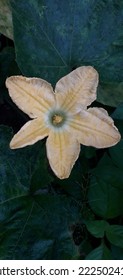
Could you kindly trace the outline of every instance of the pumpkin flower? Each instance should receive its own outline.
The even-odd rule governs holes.
[[[40,78],[29,78],[21,76],[12,76],[6,79],[6,83],[10,96],[15,104],[33,120],[28,121],[13,138],[10,143],[11,150],[24,147],[28,145],[31,145],[47,136],[46,145],[47,155],[50,165],[56,176],[61,179],[68,178],[73,166],[79,155],[80,151],[80,144],[91,146],[98,148],[106,148],[115,145],[120,139],[120,134],[115,126],[113,121],[104,108],[87,108],[96,98],[96,91],[98,84],[98,73],[92,66],[82,66],[73,71],[59,80],[57,83],[54,92],[51,84]]]

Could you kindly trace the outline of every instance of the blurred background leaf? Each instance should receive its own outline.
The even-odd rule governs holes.
[[[102,244],[98,247],[90,252],[86,257],[86,260],[111,260],[112,258],[111,252],[110,251],[104,243],[102,241]]]
[[[111,226],[107,227],[106,232],[106,236],[109,241],[116,246],[120,246],[118,247],[123,248],[123,226],[115,225],[109,225]]]
[[[13,39],[13,31],[12,16],[11,8],[9,0],[0,0],[0,33],[5,35],[7,37],[11,39]]]
[[[96,220],[92,221],[85,221],[85,224],[89,232],[97,238],[103,238],[107,227],[108,227],[108,223],[104,220]]]

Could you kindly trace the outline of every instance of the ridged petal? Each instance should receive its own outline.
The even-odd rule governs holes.
[[[32,118],[34,118],[40,116],[50,108],[54,106],[55,98],[52,87],[49,83],[41,79],[37,78],[28,78],[21,76],[12,76],[6,79],[6,86],[9,90],[9,94],[13,101],[18,107]]]
[[[56,130],[58,131],[50,131],[50,133],[46,143],[47,151],[47,155],[50,165],[56,176],[62,179],[68,178],[70,174],[72,168],[79,155],[80,151],[80,144],[66,131],[60,131]]]
[[[87,146],[93,146],[99,148],[104,148],[112,146],[116,144],[120,141],[121,136],[118,130],[114,125],[114,124],[113,120],[109,117],[107,112],[102,108],[90,108],[86,111],[83,111],[79,114],[75,115],[73,119],[70,124],[70,131],[72,135],[74,134],[79,142]]]
[[[98,74],[96,70],[93,67],[89,66],[82,66],[73,71],[59,80],[56,85],[55,91],[56,95],[57,105],[59,108],[60,106],[65,110],[69,111],[72,113],[78,112],[81,108],[85,108],[93,102],[96,98],[96,91],[98,83]]]
[[[11,149],[15,149],[24,147],[28,145],[32,145],[33,144],[39,140],[40,140],[48,136],[49,132],[48,128],[45,126],[43,120],[40,118],[36,119],[35,119],[28,122],[21,128],[17,134],[15,134],[10,143],[10,145]]]

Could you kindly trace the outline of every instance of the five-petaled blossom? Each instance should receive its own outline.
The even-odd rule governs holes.
[[[11,149],[21,148],[34,143],[48,136],[46,143],[47,156],[51,167],[57,177],[61,179],[68,178],[72,168],[80,153],[80,144],[91,146],[98,148],[106,148],[115,145],[120,139],[120,134],[115,126],[113,121],[104,108],[87,108],[96,98],[96,91],[98,83],[98,73],[92,66],[84,66],[78,68],[62,78],[57,82],[54,93],[52,85],[40,78],[29,78],[21,76],[11,76],[6,81],[6,85],[9,90],[9,93],[12,99],[18,107],[32,118],[33,120],[28,121],[13,138],[10,144]]]

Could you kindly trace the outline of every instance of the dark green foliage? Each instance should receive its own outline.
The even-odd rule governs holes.
[[[98,95],[98,100],[103,103],[112,106],[118,105],[123,99],[123,27],[123,0],[112,0],[108,1],[102,0],[77,1],[77,6],[75,0],[70,1],[48,0],[39,1],[35,0],[22,1],[18,0],[11,0],[13,14],[14,34],[17,62],[23,74],[29,76],[36,76],[44,78],[53,84],[55,84],[59,78],[70,72],[73,69],[81,65],[92,65],[99,71],[100,77],[100,85]]]
[[[123,139],[114,147],[100,150],[90,147],[81,147],[81,153],[68,179],[60,180],[53,174],[49,165],[46,154],[45,139],[31,146],[16,150],[10,150],[9,144],[14,132],[18,131],[23,124],[28,120],[27,116],[17,108],[10,99],[5,84],[5,80],[9,75],[22,75],[40,77],[49,81],[54,85],[60,78],[79,66],[86,65],[93,65],[99,73],[100,79],[98,90],[98,100],[97,107],[102,107],[100,103],[105,104],[105,108],[111,114],[123,138],[123,7],[123,0],[92,0],[80,1],[71,0],[67,1],[49,0],[10,0],[12,8],[14,31],[14,43],[4,37],[0,37],[0,120],[0,230],[0,259],[29,259],[33,260],[60,259],[68,260],[75,259],[105,260],[114,259],[123,259]]]
[[[86,256],[86,260],[111,260],[112,258],[110,250],[108,249],[106,245],[102,243],[100,246],[93,250]]]
[[[9,142],[12,136],[11,130],[5,127],[1,127],[0,133],[1,137],[0,148],[0,176],[1,180],[0,197],[0,225],[1,231],[0,235],[1,249],[0,259],[67,259],[78,258],[78,250],[72,238],[72,230],[71,225],[76,223],[77,219],[79,219],[79,211],[80,207],[73,200],[73,198],[69,198],[65,195],[55,193],[49,189],[47,184],[52,180],[47,180],[48,171],[43,160],[42,159],[43,170],[41,166],[37,175],[38,183],[40,179],[40,184],[36,185],[36,189],[35,193],[33,184],[33,194],[30,188],[31,182],[31,176],[34,181],[34,175],[37,171],[36,162],[40,152],[43,153],[43,146],[37,145],[24,149],[13,151],[9,149]],[[45,182],[42,186],[42,177],[46,178]]]

